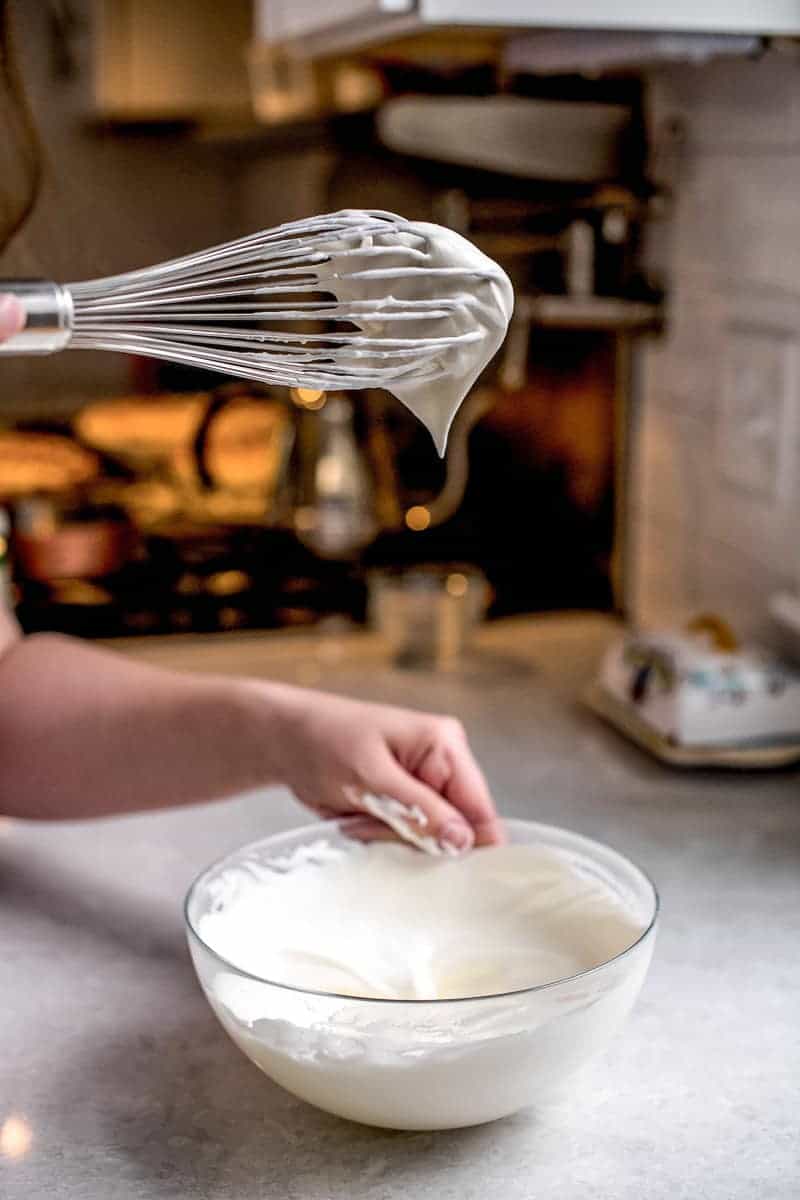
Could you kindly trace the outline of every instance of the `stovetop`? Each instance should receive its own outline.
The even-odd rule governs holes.
[[[339,613],[359,622],[365,618],[366,584],[363,573],[355,563],[321,561],[310,554],[289,534],[263,529],[239,529],[206,533],[187,540],[148,537],[141,557],[116,573],[98,580],[68,579],[47,584],[23,582],[18,585],[18,617],[28,633],[47,630],[94,638],[166,633],[272,628],[313,623],[323,616]]]

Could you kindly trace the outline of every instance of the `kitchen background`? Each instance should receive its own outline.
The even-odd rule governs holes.
[[[0,524],[0,572],[26,626],[106,637],[134,664],[309,685],[348,697],[446,712],[462,721],[502,814],[573,829],[630,855],[656,882],[664,904],[652,974],[626,1034],[577,1087],[504,1122],[445,1135],[381,1133],[316,1112],[254,1072],[218,1029],[188,969],[180,902],[192,876],[226,850],[295,827],[302,818],[285,789],[92,823],[0,820],[4,967],[0,1195],[34,1196],[125,1197],[478,1198],[797,1200],[798,786],[800,674],[732,649],[731,633],[708,616],[692,640],[635,635],[616,616],[660,630],[702,612],[728,618],[745,639],[787,640],[800,607],[800,477],[799,0],[121,0],[2,0],[34,113],[43,171],[35,213],[6,248],[1,234],[34,182],[36,160],[4,57],[0,55],[0,274],[79,279],[157,262],[265,226],[350,204],[378,205],[452,224],[483,244],[515,277],[518,310],[506,344],[470,398],[443,467],[423,430],[388,397],[263,393],[135,359],[73,351],[39,359],[0,357]],[[419,653],[388,655],[384,639],[349,630],[365,618],[370,593],[398,645]],[[484,604],[477,567],[492,584],[491,617],[459,658],[459,630]],[[135,780],[159,757],[133,728],[120,755]],[[427,563],[430,587],[402,591],[393,570]],[[659,760],[643,755],[595,718],[598,713]],[[44,736],[31,731],[32,762]]]
[[[263,37],[313,17],[313,5],[178,3],[57,1],[10,7],[12,33],[42,146],[43,179],[35,214],[2,255],[1,273],[71,279],[103,275],[168,258],[257,229],[336,207],[384,207],[461,228],[507,266],[520,297],[508,344],[471,398],[444,468],[411,418],[386,398],[286,397],[243,389],[214,398],[221,410],[204,429],[211,390],[223,381],[114,356],[80,352],[40,359],[3,359],[0,416],[8,429],[68,437],[71,443],[0,442],[16,544],[16,595],[25,624],[97,635],[309,623],[331,614],[364,619],[369,568],[436,562],[474,564],[489,576],[493,615],[571,608],[623,611],[638,623],[669,626],[705,609],[725,615],[743,634],[771,638],[770,596],[795,591],[800,563],[795,534],[800,484],[797,355],[800,255],[793,232],[800,120],[796,45],[735,22],[735,36],[458,32],[381,37],[356,18],[306,41],[342,51],[315,61],[294,57]],[[475,124],[475,162],[455,145],[448,165],[414,143],[436,131],[425,110],[402,109],[402,97],[480,97],[483,113],[492,94],[572,105],[594,140],[567,135],[551,114],[525,153],[512,111],[499,118],[495,162]],[[121,518],[133,525],[99,570],[46,569],[36,547],[59,523],[88,525]],[[349,527],[333,545],[322,536],[319,463],[332,456],[347,468]],[[54,499],[46,473],[67,481]]]

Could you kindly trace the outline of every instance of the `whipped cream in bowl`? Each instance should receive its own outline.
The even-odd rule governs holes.
[[[189,946],[200,983],[221,1024],[244,1053],[275,1081],[307,1102],[343,1117],[382,1127],[422,1130],[460,1127],[494,1120],[541,1099],[605,1046],[631,1009],[646,974],[653,948],[658,902],[653,884],[633,863],[606,846],[558,828],[524,821],[506,821],[509,845],[478,849],[460,858],[432,857],[404,844],[354,842],[344,821],[321,823],[246,846],[208,868],[191,887],[185,904]]]

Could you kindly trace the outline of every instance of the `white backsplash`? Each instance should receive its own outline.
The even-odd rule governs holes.
[[[701,609],[727,616],[745,635],[770,636],[767,600],[774,591],[800,584],[800,60],[773,53],[756,62],[739,61],[655,71],[649,79],[650,129],[654,144],[651,174],[674,191],[671,214],[652,232],[648,255],[668,286],[669,324],[665,337],[643,345],[638,400],[634,414],[633,467],[630,513],[633,570],[631,608],[633,619],[647,626],[672,624]]]

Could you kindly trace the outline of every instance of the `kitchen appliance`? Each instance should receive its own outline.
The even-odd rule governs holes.
[[[731,630],[721,619],[706,616],[695,619],[687,629],[625,633],[607,652],[585,699],[592,709],[657,757],[676,766],[720,766],[750,768],[785,766],[800,760],[800,672],[757,646],[742,647]]]
[[[100,477],[101,457],[63,434],[37,431],[5,430],[0,433],[0,500],[10,504],[25,497],[61,495],[90,485]]]
[[[138,542],[136,531],[125,510],[113,505],[97,505],[76,497],[58,499],[51,497],[37,497],[20,501],[14,509],[13,555],[17,566],[27,580],[44,583],[73,579],[94,580],[120,571],[133,558]]]
[[[150,532],[177,518],[203,524],[278,524],[281,488],[293,442],[291,410],[282,397],[265,391],[231,383],[209,393],[195,393],[123,396],[93,403],[76,414],[71,424],[80,442],[123,467],[123,474],[97,487],[103,498],[126,506],[142,529]]]
[[[122,397],[92,403],[73,417],[72,426],[80,442],[124,467],[125,477],[101,483],[97,489],[104,499],[124,504],[145,531],[156,530],[177,517],[202,524],[254,525],[292,530],[302,544],[324,558],[350,557],[383,532],[402,531],[409,506],[425,504],[430,525],[442,523],[457,509],[467,481],[467,435],[488,406],[486,390],[478,387],[466,398],[453,424],[445,463],[426,451],[425,457],[434,467],[427,487],[404,485],[393,456],[399,440],[383,419],[386,397],[371,397],[358,408],[344,394],[294,388],[288,398],[282,390],[229,383],[211,392]]]
[[[46,583],[71,577],[89,580],[119,570],[132,558],[136,548],[136,532],[125,510],[115,504],[97,504],[92,498],[92,489],[100,483],[102,456],[60,434],[19,430],[0,432],[0,499],[8,528],[3,535],[4,552],[10,546],[15,567],[29,580]]]
[[[292,514],[294,532],[301,543],[323,559],[348,559],[373,541],[379,529],[372,476],[353,429],[353,406],[346,397],[335,394],[327,398],[311,423],[306,421],[298,439],[296,496]]]
[[[367,580],[360,558],[372,540],[402,538],[407,512],[424,512],[432,527],[446,521],[458,507],[466,483],[467,435],[486,407],[485,389],[475,389],[457,414],[445,463],[432,452],[425,433],[400,405],[380,393],[355,407],[344,394],[275,389],[232,383],[211,391],[127,396],[92,402],[72,417],[71,431],[54,421],[45,432],[0,434],[0,480],[5,476],[12,493],[4,497],[13,515],[28,499],[35,502],[37,534],[65,534],[67,523],[86,540],[92,512],[126,517],[135,532],[127,562],[119,565],[108,559],[102,575],[92,563],[68,578],[39,569],[21,532],[15,566],[19,617],[28,631],[51,629],[91,637],[275,627],[309,623],[336,613],[361,622],[367,610]],[[40,521],[44,486],[68,487],[49,508],[49,530]],[[424,472],[423,486],[399,467],[410,449]],[[394,403],[391,427],[385,408]]]
[[[271,384],[327,390],[380,388],[421,383],[460,369],[465,347],[483,337],[463,278],[482,279],[479,268],[432,267],[422,254],[428,242],[399,216],[375,211],[352,211],[296,221],[166,263],[104,279],[61,285],[50,282],[1,280],[0,290],[16,295],[26,308],[27,322],[23,330],[0,345],[0,354],[46,354],[70,347],[143,355]],[[410,279],[415,298],[402,298]],[[367,275],[372,295],[362,299]]]
[[[186,898],[185,914],[190,951],[203,991],[223,1027],[244,1053],[271,1078],[311,1104],[349,1119],[386,1127],[418,1130],[466,1126],[501,1118],[547,1096],[583,1064],[606,1047],[631,1010],[647,972],[655,943],[658,897],[654,885],[631,861],[603,844],[556,827],[510,819],[504,823],[510,842],[542,847],[564,857],[577,872],[602,883],[636,919],[642,933],[620,955],[570,978],[509,993],[450,1000],[378,1000],[308,991],[246,973],[216,954],[198,932],[204,915],[230,905],[242,880],[274,871],[284,873],[299,863],[316,863],[324,870],[327,850],[353,852],[357,845],[347,835],[347,821],[323,822],[248,845],[212,865],[195,880]]]

